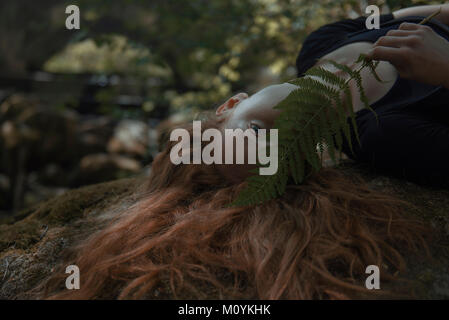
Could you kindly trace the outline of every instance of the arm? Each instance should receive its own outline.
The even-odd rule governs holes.
[[[442,9],[440,14],[434,18],[447,25],[449,25],[449,4],[444,4],[440,5],[428,5],[412,7],[402,9],[392,12],[395,19],[401,18],[409,16],[425,16],[425,17],[429,16],[433,13],[438,11],[440,8]]]

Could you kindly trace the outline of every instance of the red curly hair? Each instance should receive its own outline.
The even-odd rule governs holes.
[[[358,177],[349,177],[334,169],[327,168],[309,177],[304,184],[288,187],[284,196],[261,205],[248,207],[229,207],[230,203],[245,184],[230,184],[221,176],[213,165],[173,165],[169,159],[170,150],[174,143],[169,143],[154,161],[146,192],[139,201],[77,247],[70,262],[80,268],[82,282],[80,290],[59,290],[64,282],[57,276],[46,283],[45,297],[56,299],[88,299],[109,298],[130,299],[153,298],[245,298],[278,299],[351,298],[381,290],[368,291],[365,287],[365,270],[368,265],[380,266],[382,280],[394,278],[394,274],[405,269],[405,260],[399,250],[416,250],[425,244],[426,226],[404,213],[405,203],[390,196],[372,190]],[[216,127],[217,123],[210,121],[202,129]]]

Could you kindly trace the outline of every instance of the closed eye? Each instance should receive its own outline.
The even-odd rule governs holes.
[[[254,130],[256,135],[258,134],[259,129],[261,129],[261,127],[256,124],[252,123],[251,125],[250,123],[250,129],[253,129]]]

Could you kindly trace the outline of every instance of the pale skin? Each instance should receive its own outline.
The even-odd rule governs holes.
[[[411,23],[404,23],[396,30],[391,30],[384,36],[379,38],[376,43],[364,42],[351,43],[336,50],[322,57],[316,64],[342,76],[346,76],[325,60],[332,60],[347,65],[354,70],[359,68],[360,64],[354,64],[361,52],[366,54],[369,58],[380,61],[377,71],[380,77],[384,82],[380,83],[374,79],[367,69],[361,71],[364,87],[370,104],[374,103],[383,97],[391,88],[398,75],[406,79],[414,80],[433,85],[439,85],[449,88],[449,42],[434,32],[430,27]],[[439,5],[421,6],[403,9],[393,12],[395,19],[409,16],[428,16],[436,12],[441,8],[441,12],[435,19],[449,26],[449,4]],[[353,100],[354,111],[356,112],[364,108],[361,100],[355,83],[350,83]]]
[[[377,43],[361,42],[353,43],[342,47],[322,57],[317,64],[341,76],[346,76],[325,61],[330,59],[349,66],[353,69],[358,69],[361,65],[354,63],[362,52],[372,59],[380,61],[377,72],[384,82],[380,83],[372,77],[368,70],[362,70],[363,87],[371,104],[382,98],[392,87],[397,76],[434,85],[440,85],[449,89],[449,42],[434,32],[430,27],[411,23],[404,23],[396,30],[391,30],[384,36],[378,39]],[[283,99],[296,87],[287,83],[279,85],[270,86],[258,92],[250,97],[247,93],[240,93],[230,98],[217,109],[216,114],[221,123],[223,128],[235,129],[260,128],[271,129],[279,111],[272,108]],[[439,5],[421,6],[397,10],[393,14],[396,19],[408,16],[428,16],[442,8],[436,19],[449,26],[449,4]],[[240,181],[246,168],[237,171],[234,166],[228,168],[222,165],[222,171],[234,181]],[[354,83],[350,83],[353,99],[354,111],[356,112],[363,108],[358,91]]]
[[[433,31],[430,27],[411,23],[402,23],[398,30],[391,30],[385,36],[380,38],[374,45],[372,50],[368,54],[369,57],[376,60],[388,61],[392,64],[403,78],[421,81],[432,85],[443,86],[449,89],[449,42]]]
[[[249,97],[247,93],[240,93],[230,98],[216,110],[216,115],[221,125],[222,136],[224,137],[224,129],[241,129],[244,131],[247,129],[253,129],[256,134],[259,129],[268,129],[273,128],[275,119],[279,115],[280,111],[274,108],[277,104],[289,95],[297,86],[287,83],[283,83],[266,87]],[[230,164],[216,165],[224,176],[231,181],[238,183],[248,176],[248,170],[255,167],[255,165],[241,164],[242,165]]]

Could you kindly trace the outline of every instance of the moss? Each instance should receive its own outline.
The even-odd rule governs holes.
[[[38,241],[40,236],[39,231],[40,227],[37,221],[27,221],[18,223],[12,226],[10,225],[0,225],[0,252],[11,246],[17,249],[24,249],[28,248],[34,244]]]
[[[50,200],[42,204],[31,216],[41,220],[51,225],[56,225],[65,224],[75,219],[83,217],[91,211],[104,208],[119,197],[124,195],[133,191],[136,184],[136,179],[124,179],[111,182],[93,185],[71,191]]]
[[[37,209],[38,205],[34,205],[34,206],[29,207],[22,210],[12,216],[8,216],[2,217],[0,219],[0,225],[5,224],[11,224],[21,220],[32,213],[33,212]]]
[[[22,211],[17,215],[4,220],[0,227],[0,253],[9,247],[17,249],[28,249],[39,241],[45,233],[46,229],[53,227],[64,226],[79,218],[86,216],[90,212],[103,209],[120,198],[132,193],[135,189],[142,181],[139,179],[123,179],[116,181],[89,186],[74,190],[69,191],[62,195],[49,200],[35,207]]]
[[[411,204],[415,207],[411,214],[414,214],[425,220],[436,224],[443,228],[449,216],[449,189],[425,186],[418,185],[399,178],[383,176],[370,170],[365,164],[357,164],[348,161],[342,163],[339,167],[340,170],[349,175],[357,174],[363,178],[375,189],[395,196]]]
[[[0,276],[0,299],[10,298],[18,295],[27,298],[23,293],[44,279],[61,259],[61,253],[98,227],[97,220],[91,218],[107,213],[109,206],[135,200],[132,196],[137,186],[142,185],[143,179],[135,178],[114,181],[72,190],[37,206],[23,211],[0,224],[0,274],[4,274],[5,258],[11,264],[4,282]],[[430,222],[443,231],[432,245],[431,251],[435,261],[416,256],[406,256],[408,269],[404,277],[413,282],[413,290],[418,298],[448,298],[449,286],[445,281],[439,280],[446,271],[449,264],[449,245],[447,227],[449,223],[449,190],[424,187],[395,178],[381,176],[367,170],[363,166],[347,163],[339,168],[350,176],[361,175],[372,188],[394,195],[415,205],[415,209],[410,214],[418,216]],[[153,298],[173,298],[170,290],[158,290]],[[213,288],[201,288],[212,296]],[[395,282],[385,286],[398,287],[402,284]]]

